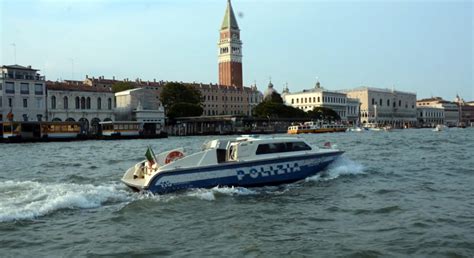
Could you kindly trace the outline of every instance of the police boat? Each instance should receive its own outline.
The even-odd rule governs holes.
[[[321,148],[309,145],[304,139],[292,137],[270,137],[242,136],[234,139],[220,140],[212,140],[202,145],[202,150],[186,156],[183,149],[176,149],[155,155],[152,150],[148,148],[145,160],[128,169],[122,178],[122,182],[136,191],[148,191],[158,194],[162,194],[190,188],[211,188],[217,186],[255,187],[260,186],[275,185],[294,182],[315,175],[344,153],[326,144]]]

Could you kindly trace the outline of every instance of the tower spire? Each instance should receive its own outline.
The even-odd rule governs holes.
[[[221,26],[221,30],[228,29],[232,29],[237,30],[239,29],[237,21],[233,10],[232,5],[230,0],[228,0],[227,3],[227,8],[225,12],[224,18]]]

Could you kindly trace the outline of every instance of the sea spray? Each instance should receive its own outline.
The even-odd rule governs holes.
[[[318,174],[310,177],[306,178],[306,182],[313,181],[325,181],[335,179],[342,175],[351,175],[364,174],[364,166],[360,164],[355,162],[348,158],[343,155],[334,162],[328,166],[325,170]]]
[[[132,199],[129,192],[125,190],[122,186],[114,184],[97,186],[88,184],[83,185],[70,183],[42,183],[30,181],[7,181],[5,182],[0,182],[0,222],[19,220],[32,219],[49,214],[62,209],[88,209],[100,207],[106,203],[114,203],[130,201]]]

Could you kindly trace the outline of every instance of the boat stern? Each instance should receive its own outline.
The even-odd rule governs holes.
[[[124,184],[131,188],[134,191],[139,191],[146,190],[146,181],[144,177],[140,176],[141,172],[140,170],[143,170],[142,163],[137,163],[136,165],[128,169],[124,175],[121,180]]]

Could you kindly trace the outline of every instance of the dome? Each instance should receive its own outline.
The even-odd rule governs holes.
[[[265,102],[265,100],[271,100],[271,97],[273,93],[277,93],[275,89],[273,87],[273,83],[272,85],[271,80],[268,85],[268,86],[267,90],[265,90],[263,98]]]

